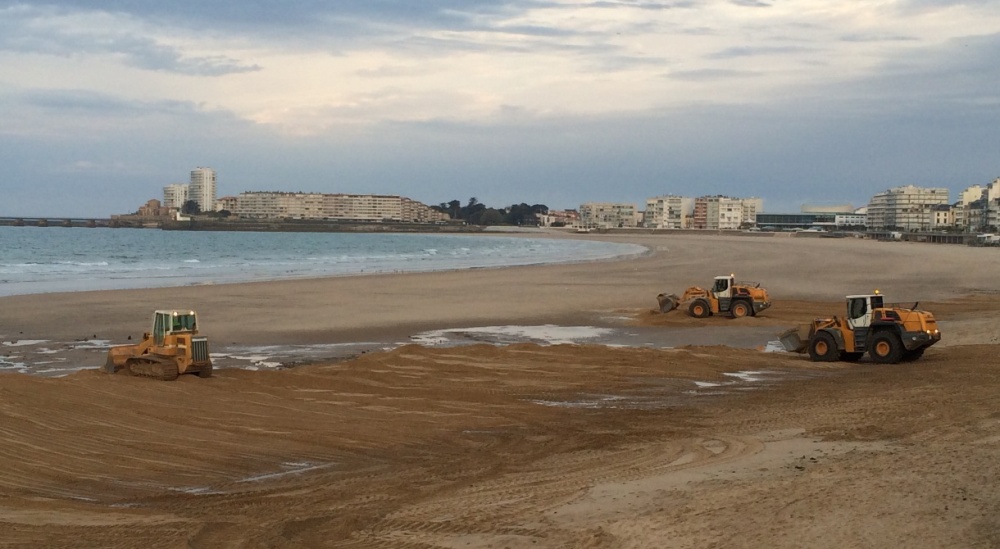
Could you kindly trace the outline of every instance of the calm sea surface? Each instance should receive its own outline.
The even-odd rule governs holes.
[[[583,240],[501,236],[406,234],[194,232],[141,229],[0,227],[0,296],[51,292],[161,287],[371,273],[428,271],[596,260],[644,252],[641,246]]]

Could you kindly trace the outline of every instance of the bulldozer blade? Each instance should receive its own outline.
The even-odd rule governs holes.
[[[104,372],[112,374],[116,373],[123,368],[127,359],[133,356],[134,346],[127,345],[123,346],[113,347],[108,350],[108,354],[103,369]]]
[[[660,293],[657,297],[660,313],[666,313],[678,308],[681,299],[675,294],[666,294]]]

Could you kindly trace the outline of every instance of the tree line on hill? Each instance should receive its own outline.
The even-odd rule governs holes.
[[[512,205],[501,209],[491,208],[479,202],[476,197],[471,197],[464,207],[459,200],[443,202],[436,206],[430,206],[436,210],[447,214],[454,220],[461,220],[471,225],[502,225],[535,226],[540,224],[539,215],[547,214],[549,210],[547,206],[541,204],[529,205],[525,203]]]

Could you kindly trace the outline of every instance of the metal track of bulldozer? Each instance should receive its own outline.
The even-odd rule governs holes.
[[[178,367],[173,361],[156,357],[133,357],[126,361],[125,366],[130,374],[133,375],[152,378],[165,381],[170,381],[175,380],[178,376]]]

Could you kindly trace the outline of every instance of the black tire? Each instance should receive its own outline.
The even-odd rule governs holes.
[[[840,352],[840,360],[847,362],[857,362],[864,356],[864,352]]]
[[[752,307],[745,301],[741,300],[735,302],[731,304],[730,309],[730,315],[734,318],[740,318],[752,315]]]
[[[926,348],[922,347],[921,348],[905,351],[904,352],[901,361],[904,362],[910,362],[919,359],[923,354]]]
[[[811,360],[817,362],[834,362],[838,360],[840,355],[836,342],[832,334],[825,331],[820,331],[814,335],[809,344],[809,355]]]
[[[700,318],[705,318],[711,315],[711,309],[707,300],[699,298],[692,302],[689,307],[689,312],[693,317]]]
[[[898,363],[902,360],[904,352],[904,348],[898,335],[892,332],[883,330],[875,334],[871,342],[869,350],[869,354],[873,362],[880,364],[893,364]]]

